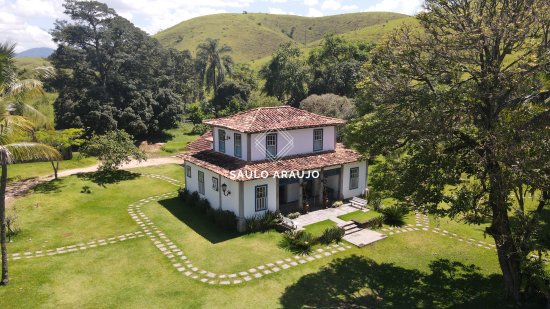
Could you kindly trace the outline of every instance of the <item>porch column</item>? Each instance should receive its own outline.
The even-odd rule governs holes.
[[[321,206],[324,206],[324,191],[325,187],[324,184],[324,168],[321,168],[320,172],[319,183],[319,202]]]
[[[246,225],[244,213],[244,182],[242,182],[244,181],[238,182],[239,191],[239,201],[238,206],[239,204],[238,213],[238,221],[237,228],[239,232],[245,232],[246,230]]]
[[[301,177],[299,180],[298,203],[298,208],[302,210],[303,210],[303,186],[302,188],[303,183],[303,179]]]
[[[344,166],[343,163],[340,167],[339,180],[339,191],[338,196],[339,194],[339,199],[342,200],[344,199],[343,190],[343,185],[344,181],[343,177],[344,171]]]
[[[369,161],[367,158],[366,163],[366,169],[365,184],[365,188],[364,193],[365,191],[365,197],[367,200],[368,201],[369,190],[368,186],[369,172]]]

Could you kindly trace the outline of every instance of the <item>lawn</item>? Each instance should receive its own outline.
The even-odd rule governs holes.
[[[304,227],[305,231],[306,231],[310,233],[314,236],[316,237],[322,235],[324,231],[328,228],[329,228],[333,227],[337,225],[334,221],[330,220],[326,220],[311,224]]]
[[[42,176],[53,175],[53,169],[50,162],[36,162],[32,163],[22,163],[10,165],[8,167],[8,182],[15,182],[31,178]],[[91,166],[97,163],[96,159],[92,157],[80,157],[76,152],[71,160],[60,161],[59,166],[59,171],[90,166]]]
[[[363,248],[355,248],[237,285],[225,286],[212,286],[193,280],[178,272],[148,238],[138,238],[106,246],[58,256],[10,261],[10,286],[0,287],[0,308],[270,308],[337,307],[447,308],[462,307],[478,308],[497,307],[508,308],[501,293],[503,284],[495,252],[470,245],[430,232],[417,231],[397,234]],[[73,176],[56,182],[16,201],[23,231],[8,248],[11,252],[56,247],[135,231],[139,228],[126,212],[128,204],[145,197],[175,190],[174,186],[160,180],[143,177],[131,178],[101,187],[88,178]],[[226,273],[271,262],[290,254],[276,246],[280,235],[274,232],[242,235],[219,231],[212,224],[186,208],[176,199],[167,199],[143,205],[142,209],[161,230],[201,269]],[[175,164],[142,169],[132,171],[161,174],[183,180],[183,169]],[[91,186],[92,194],[79,193],[83,185]],[[327,227],[317,224],[307,228],[321,230]],[[470,226],[456,223],[466,230]]]
[[[61,246],[70,245],[91,240],[114,236],[139,230],[134,221],[128,216],[127,209],[128,204],[145,197],[166,192],[173,192],[176,188],[172,185],[164,181],[141,177],[137,173],[121,172],[123,180],[115,183],[99,185],[96,180],[76,175],[49,182],[38,186],[34,189],[34,193],[16,200],[13,207],[8,208],[8,214],[13,212],[14,206],[19,217],[18,224],[21,231],[9,245],[9,250],[13,252],[20,252],[30,250],[52,249]],[[177,165],[168,165],[161,168],[173,176],[183,169]],[[139,172],[158,172],[158,168],[141,168]],[[81,193],[83,186],[89,186],[91,194]]]
[[[364,222],[376,217],[381,216],[382,214],[373,210],[370,210],[366,212],[359,210],[337,217],[340,219],[345,221],[349,221],[354,220],[360,222]]]
[[[197,139],[199,135],[192,134],[191,132],[193,125],[189,123],[185,123],[174,129],[166,130],[165,132],[168,137],[165,144],[161,147],[160,152],[154,154],[164,156],[172,155],[176,153],[184,151],[189,143]]]

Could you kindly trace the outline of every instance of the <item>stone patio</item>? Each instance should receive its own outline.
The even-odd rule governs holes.
[[[343,237],[343,239],[357,246],[358,247],[362,247],[387,237],[386,235],[371,230],[365,229],[358,231],[351,234],[349,234]]]
[[[337,208],[330,208],[313,211],[309,213],[302,215],[297,218],[292,220],[296,225],[298,229],[300,229],[308,225],[327,220],[335,221],[339,226],[344,224],[347,222],[336,217],[360,210],[347,204],[346,204]]]

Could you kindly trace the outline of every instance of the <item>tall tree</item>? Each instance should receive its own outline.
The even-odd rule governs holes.
[[[59,46],[50,58],[58,72],[57,77],[51,84],[58,87],[59,96],[55,103],[56,124],[60,129],[75,127],[87,128],[100,133],[115,129],[123,129],[135,136],[143,137],[157,133],[163,129],[175,127],[183,111],[183,102],[194,99],[194,91],[195,68],[190,53],[163,49],[157,41],[122,17],[118,16],[114,10],[102,3],[94,1],[79,1],[69,0],[64,3],[65,11],[71,21],[57,21],[52,32],[53,39]]]
[[[312,72],[312,78],[309,84],[309,90],[310,94],[320,94],[333,93],[342,96],[355,97],[357,90],[356,85],[360,79],[360,73],[363,63],[368,59],[368,55],[373,46],[373,44],[350,42],[334,35],[329,35],[325,37],[322,45],[311,52],[308,59],[308,64]]]
[[[271,61],[261,69],[260,74],[266,81],[263,88],[263,92],[270,96],[275,96],[278,100],[297,107],[300,101],[307,97],[308,91],[308,84],[310,77],[307,64],[303,59],[303,55],[299,48],[289,42],[281,44],[273,55]]]
[[[53,148],[49,146],[37,143],[19,142],[21,136],[28,136],[32,133],[34,125],[27,118],[20,116],[12,115],[8,112],[7,103],[15,97],[29,91],[37,91],[41,92],[41,83],[36,80],[29,80],[19,81],[16,77],[16,72],[13,60],[15,47],[14,45],[0,44],[0,164],[1,168],[0,185],[0,241],[2,260],[2,272],[0,285],[6,285],[9,283],[8,270],[8,259],[6,241],[6,234],[7,230],[5,197],[7,182],[7,177],[8,165],[16,162],[36,160],[50,160],[59,158],[59,153]]]
[[[550,170],[549,134],[550,114],[549,107],[550,31],[550,2],[543,0],[425,0],[425,11],[417,15],[422,29],[400,28],[379,44],[365,68],[362,86],[370,105],[374,110],[349,127],[347,141],[370,157],[384,154],[386,158],[372,184],[410,206],[440,215],[465,216],[487,213],[492,223],[485,231],[494,239],[507,294],[517,302],[530,277],[526,266],[531,263],[529,256],[533,248],[534,234],[540,226],[541,214],[548,206],[550,183],[548,175]],[[540,200],[535,209],[525,209],[517,206],[509,196],[518,185],[531,187],[534,192],[540,192]],[[457,187],[453,195],[443,189],[449,184]],[[449,206],[440,207],[444,201]]]
[[[225,44],[221,47],[218,39],[208,38],[206,41],[198,45],[197,50],[197,60],[199,68],[200,80],[206,88],[206,90],[212,90],[217,91],[219,85],[225,81],[227,75],[231,75],[233,64],[231,56],[227,54],[233,49]]]

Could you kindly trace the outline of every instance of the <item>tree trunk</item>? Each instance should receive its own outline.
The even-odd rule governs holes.
[[[5,197],[7,181],[7,164],[2,164],[2,172],[0,182],[0,226],[1,224],[0,233],[1,252],[2,260],[2,278],[0,282],[0,285],[6,285],[9,283],[8,274],[8,260],[6,240],[6,212]]]
[[[54,171],[54,179],[56,180],[58,179],[58,175],[59,161],[50,161]]]
[[[492,210],[492,224],[487,230],[489,234],[493,236],[497,249],[497,253],[499,262],[504,279],[506,295],[511,298],[518,304],[520,301],[520,294],[521,276],[520,269],[521,255],[518,251],[513,239],[508,214],[508,210],[506,201],[507,197],[507,191],[504,179],[497,161],[492,159],[490,154],[486,164],[490,184],[489,195],[489,204]]]

